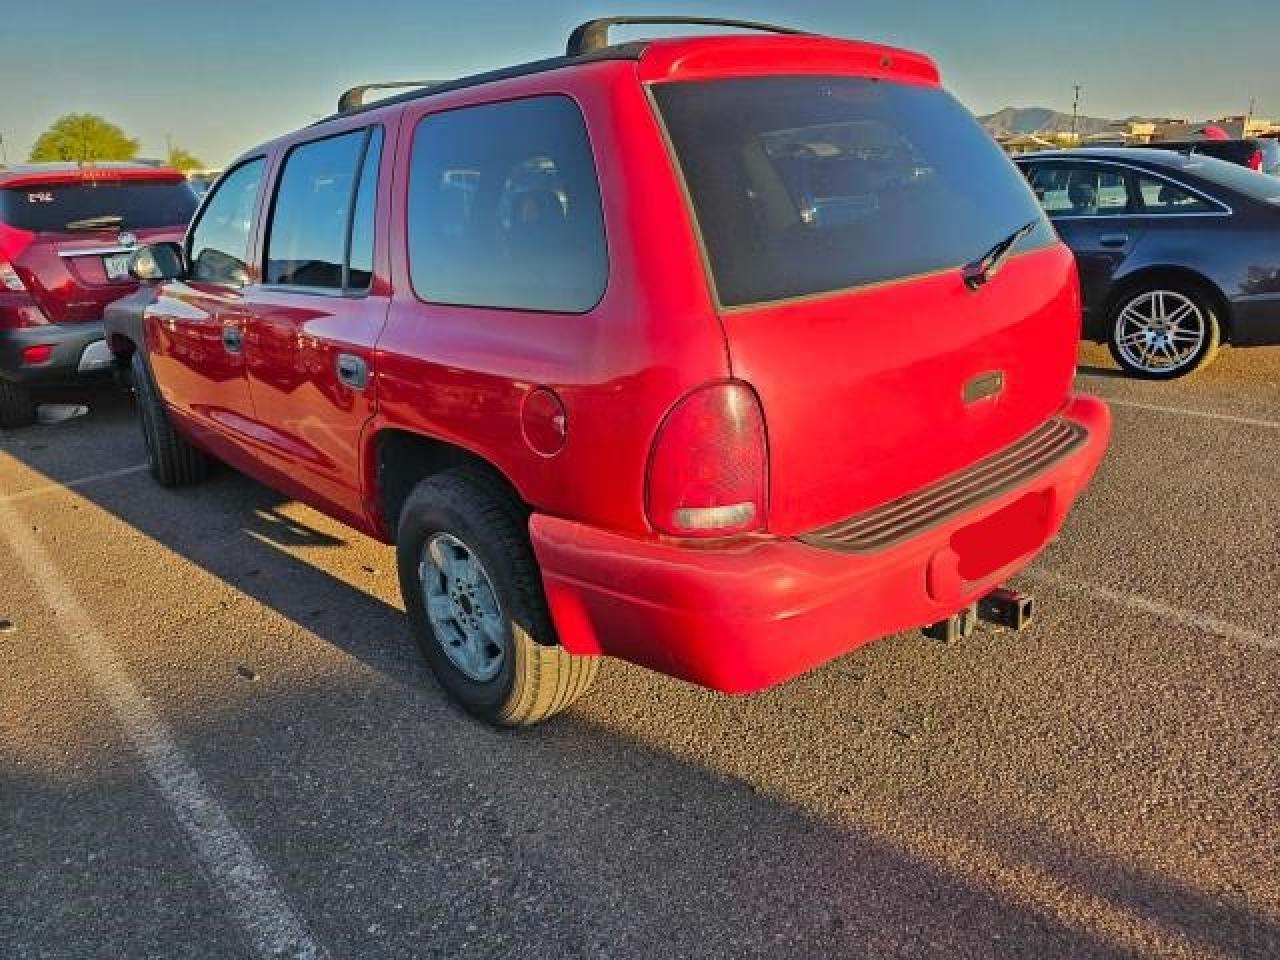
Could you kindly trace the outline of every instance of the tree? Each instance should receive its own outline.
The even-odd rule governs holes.
[[[179,146],[171,146],[168,155],[168,165],[180,171],[185,172],[192,170],[204,169],[204,163],[187,150]]]
[[[140,141],[128,137],[121,128],[94,114],[68,114],[61,117],[39,137],[32,149],[30,160],[34,162],[58,161],[71,162],[117,161],[133,159],[137,154]]]

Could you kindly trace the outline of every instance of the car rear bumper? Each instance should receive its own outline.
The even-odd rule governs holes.
[[[58,384],[107,373],[112,369],[112,359],[106,347],[101,321],[66,325],[50,324],[12,329],[0,329],[0,377],[18,383],[33,385]],[[49,360],[38,364],[24,364],[24,350],[48,344],[52,349]]]
[[[1236,298],[1232,303],[1231,318],[1231,344],[1235,346],[1253,346],[1280,345],[1280,292]]]
[[[961,610],[1025,567],[1059,531],[1069,510],[1098,467],[1110,436],[1110,410],[1098,399],[1083,395],[1075,397],[1059,416],[1083,429],[1084,440],[1040,473],[891,546],[868,552],[842,552],[791,539],[762,537],[707,547],[625,536],[535,513],[529,524],[553,617],[562,643],[573,654],[616,656],[723,692],[748,693],[772,686],[883,636],[942,620]]]

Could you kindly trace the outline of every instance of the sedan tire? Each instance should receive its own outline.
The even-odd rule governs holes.
[[[1207,366],[1216,357],[1221,341],[1221,327],[1212,301],[1204,292],[1189,284],[1178,282],[1160,282],[1128,291],[1119,297],[1109,319],[1108,346],[1115,361],[1131,376],[1151,380],[1171,380],[1195,373]]]

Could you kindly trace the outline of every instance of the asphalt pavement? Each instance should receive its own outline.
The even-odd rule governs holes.
[[[152,485],[129,399],[107,387],[71,392],[92,407],[87,417],[0,435],[0,958],[16,958],[669,958],[1280,958],[1280,350],[1229,351],[1199,378],[1163,385],[1122,379],[1100,348],[1082,347],[1079,387],[1114,401],[1114,448],[1063,535],[1019,582],[1040,601],[1038,623],[1022,635],[987,627],[953,647],[910,634],[885,639],[761,696],[725,698],[622,663],[608,662],[595,689],[563,716],[531,731],[497,732],[478,725],[449,704],[419,658],[402,619],[391,550],[224,468],[201,487],[169,492]]]

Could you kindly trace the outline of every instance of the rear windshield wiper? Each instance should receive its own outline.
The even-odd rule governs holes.
[[[1023,225],[995,245],[978,259],[962,267],[962,275],[965,283],[972,290],[978,289],[996,274],[1018,242],[1030,233],[1040,224],[1041,220],[1038,218]]]
[[[119,226],[123,223],[123,216],[117,215],[104,215],[100,216],[71,221],[65,224],[65,230],[87,230],[102,229]]]

